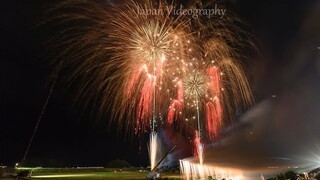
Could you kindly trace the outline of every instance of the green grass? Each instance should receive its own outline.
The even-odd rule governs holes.
[[[128,179],[135,180],[145,180],[148,172],[138,172],[138,169],[122,169],[122,172],[114,171],[119,169],[108,168],[96,169],[87,169],[65,168],[18,168],[18,171],[27,170],[32,171],[32,179],[37,180],[119,180],[124,180]],[[163,179],[177,180],[181,179],[179,173],[161,173],[162,180]]]
[[[38,179],[45,180],[43,179],[58,180],[66,179],[75,180],[88,179],[92,180],[96,180],[111,179],[109,180],[115,179],[113,180],[120,179],[145,179],[147,173],[132,172],[126,171],[128,172],[95,172],[89,173],[91,172],[85,173],[61,173],[47,174],[35,175],[33,173],[32,179]]]
[[[116,169],[107,169],[109,168],[101,169],[86,169],[64,168],[19,168],[19,170],[24,170],[28,169],[28,170],[32,171],[32,179],[37,180],[101,180],[108,179],[112,180],[121,179],[146,179],[148,172],[138,172],[138,170],[134,169],[127,169],[121,172],[117,171],[117,172],[113,171]],[[163,179],[181,179],[179,174],[177,173],[162,173],[161,175]]]
[[[92,180],[102,180],[106,179],[110,180],[114,180],[121,179],[119,180],[131,179],[142,180],[146,179],[147,174],[148,173],[144,172],[122,171],[124,172],[102,172],[82,173],[60,173],[48,174],[34,175],[33,174],[32,179],[43,180],[71,180],[85,180],[83,179]],[[169,174],[167,173],[162,175],[162,178],[175,179],[180,179],[180,178],[179,174]]]

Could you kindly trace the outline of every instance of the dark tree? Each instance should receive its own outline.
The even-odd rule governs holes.
[[[112,160],[108,163],[107,167],[112,168],[120,168],[131,167],[130,163],[124,160],[116,159],[117,160]]]

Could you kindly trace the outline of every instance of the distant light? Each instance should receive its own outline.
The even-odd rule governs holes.
[[[320,50],[320,46],[316,48],[318,49],[319,50]]]
[[[277,166],[270,166],[266,168],[270,169],[279,169],[279,167]]]
[[[272,98],[276,98],[277,97],[274,93],[274,95],[272,95]]]
[[[31,176],[34,178],[64,178],[79,177],[91,177],[96,175],[94,174],[62,174],[60,175],[43,175]]]

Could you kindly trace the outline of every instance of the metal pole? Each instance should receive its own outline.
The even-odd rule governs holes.
[[[161,163],[167,156],[169,154],[173,151],[176,146],[175,144],[164,156],[157,164],[151,171],[151,172],[155,172],[155,171],[157,168]]]

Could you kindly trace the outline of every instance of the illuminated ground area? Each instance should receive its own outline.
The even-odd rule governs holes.
[[[198,179],[209,179],[207,178],[216,179],[228,179],[237,180],[244,179],[241,171],[236,169],[219,167],[215,166],[206,165],[206,164],[193,163],[186,160],[180,160],[180,168],[182,172],[183,178],[187,180]]]
[[[138,172],[126,171],[128,172],[108,172],[104,173],[100,172],[91,173],[69,174],[56,174],[40,175],[36,175],[31,178],[33,179],[37,179],[41,180],[48,179],[58,179],[56,180],[65,179],[79,180],[82,179],[98,180],[107,179],[138,179],[145,179],[147,175],[146,171],[142,173]],[[163,174],[163,178],[180,178],[179,174]]]
[[[87,171],[89,172],[71,172],[43,173],[33,173],[32,175],[32,179],[39,180],[106,180],[104,179],[113,180],[121,179],[123,180],[128,179],[145,180],[148,172],[129,171],[115,172],[97,172],[91,171],[93,172]],[[162,173],[161,176],[162,178],[167,179],[165,178],[172,179],[181,179],[180,174],[176,173]],[[0,178],[2,180],[12,180],[16,178],[14,178]]]

